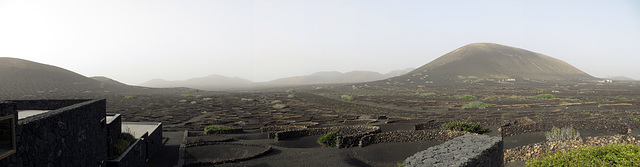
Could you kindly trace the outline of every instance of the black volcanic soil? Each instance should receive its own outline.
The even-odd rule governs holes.
[[[598,85],[594,83],[584,84],[539,87],[527,86],[477,86],[479,85],[412,87],[399,85],[383,86],[360,84],[333,85],[320,88],[316,86],[237,92],[207,92],[188,89],[153,89],[136,92],[85,92],[81,93],[60,91],[43,93],[23,92],[19,89],[0,96],[1,100],[20,99],[68,99],[101,98],[107,99],[107,113],[121,113],[124,121],[139,121],[162,122],[164,131],[203,130],[206,125],[224,125],[244,128],[246,133],[224,135],[233,138],[233,142],[269,145],[273,146],[273,151],[259,158],[223,165],[228,166],[288,166],[295,165],[324,166],[392,166],[414,153],[436,144],[437,142],[379,144],[361,148],[350,148],[346,149],[324,148],[315,143],[316,137],[306,137],[294,140],[278,141],[266,139],[266,134],[257,132],[260,127],[274,125],[303,125],[311,128],[332,126],[365,124],[381,126],[382,131],[411,130],[415,124],[432,120],[442,121],[455,120],[464,120],[480,122],[493,128],[526,117],[537,122],[547,122],[573,120],[592,121],[606,120],[629,125],[636,133],[640,124],[640,100],[639,102],[640,86],[636,83],[629,82]],[[533,133],[522,136],[505,137],[505,147],[513,147],[545,140],[538,134]],[[463,109],[461,106],[471,101],[482,101],[496,106],[483,109]],[[532,97],[539,94],[552,94],[558,97],[554,99],[539,99]],[[348,102],[340,100],[340,95],[353,95],[356,101]],[[458,99],[464,95],[472,95],[477,98],[468,100]],[[380,120],[362,119],[383,116],[389,117]],[[286,108],[274,108],[274,104],[285,104]],[[593,131],[594,135],[612,135]]]

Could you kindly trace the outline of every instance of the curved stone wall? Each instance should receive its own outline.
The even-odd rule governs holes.
[[[396,131],[373,134],[366,135],[362,137],[359,143],[359,147],[364,147],[369,145],[381,143],[402,142],[428,141],[446,141],[462,135],[469,134],[469,132],[457,131],[444,130],[438,129],[433,129],[429,130],[400,130]]]
[[[501,132],[504,137],[508,136],[512,136],[525,133],[540,132],[549,131],[554,126],[560,128],[570,126],[578,130],[604,130],[611,131],[615,132],[619,134],[627,134],[629,130],[629,126],[625,124],[609,121],[554,121],[552,122],[540,122],[531,124],[521,125],[514,125],[508,124],[500,127]]]

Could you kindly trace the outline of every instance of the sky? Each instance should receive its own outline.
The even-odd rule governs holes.
[[[124,83],[136,85],[152,79],[181,80],[215,74],[243,78],[258,82],[293,76],[306,75],[321,71],[341,71],[365,70],[386,73],[393,70],[419,67],[455,49],[471,43],[490,42],[526,49],[560,59],[596,77],[625,76],[640,80],[640,0],[577,1],[540,0],[536,1],[515,0],[489,1],[365,0],[199,0],[179,1],[157,0],[120,0],[98,1],[76,0],[0,0],[0,57],[13,57],[61,67],[86,76],[105,76]]]

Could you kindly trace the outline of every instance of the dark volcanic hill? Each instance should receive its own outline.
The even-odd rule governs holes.
[[[437,84],[466,83],[515,83],[522,82],[545,83],[555,82],[556,83],[589,81],[597,79],[561,60],[538,53],[518,48],[502,45],[490,43],[475,43],[458,48],[411,72],[401,76],[395,77],[386,81],[389,82],[407,84],[428,84],[432,83]]]
[[[0,58],[0,89],[4,92],[10,92],[18,90],[27,90],[44,92],[55,91],[63,91],[83,89],[99,86],[100,82],[83,76],[81,75],[65,69],[49,65],[34,62],[15,58],[8,58]]]
[[[78,98],[78,93],[89,95],[97,93],[135,93],[146,92],[150,90],[135,86],[131,86],[103,77],[89,78],[68,70],[58,67],[26,60],[14,58],[0,57],[0,93],[0,99],[11,98],[43,98],[51,94],[76,95],[68,97]]]

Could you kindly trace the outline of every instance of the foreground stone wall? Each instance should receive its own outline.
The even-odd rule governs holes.
[[[462,135],[469,134],[469,132],[459,131],[454,131],[435,129],[429,130],[400,130],[396,131],[373,134],[366,135],[362,137],[359,143],[359,147],[364,147],[369,145],[381,143],[402,142],[428,141],[446,141]]]
[[[108,157],[110,157],[114,156],[111,149],[118,139],[121,132],[122,126],[121,124],[122,122],[120,115],[120,114],[107,113],[106,115],[115,117],[114,118],[114,119],[108,122],[106,122],[107,130],[107,142],[109,147],[108,148]]]
[[[491,137],[484,135],[474,135],[468,134],[448,141],[440,145],[431,147],[426,150],[419,152],[408,158],[404,162],[405,166],[409,167],[420,166],[432,166],[436,167],[441,166],[458,166],[465,167],[478,166],[485,167],[503,166],[503,142],[501,137]]]
[[[146,156],[147,148],[145,143],[142,139],[138,139],[132,144],[131,144],[129,148],[117,158],[113,160],[107,160],[106,166],[109,167],[136,167],[145,166],[146,162]]]
[[[107,159],[107,146],[105,121],[106,105],[106,100],[30,100],[26,101],[13,101],[16,105],[16,110],[52,110],[48,112],[17,121],[16,134],[17,153],[0,160],[0,166],[96,166],[105,165],[103,160]]]
[[[609,121],[555,121],[551,122],[540,122],[531,124],[519,125],[514,125],[508,124],[500,127],[501,132],[503,136],[512,136],[525,133],[542,132],[551,130],[553,126],[560,128],[570,126],[578,130],[604,130],[611,131],[615,132],[619,134],[627,134],[629,130],[629,126],[625,124]]]

